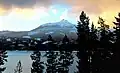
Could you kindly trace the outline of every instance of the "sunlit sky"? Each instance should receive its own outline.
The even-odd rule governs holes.
[[[120,10],[119,11],[120,5],[120,0],[0,0],[0,30],[4,30],[19,31],[28,31],[33,29],[41,25],[42,24],[52,22],[57,22],[63,19],[65,19],[72,23],[77,24],[78,16],[79,16],[81,11],[84,10],[90,18],[92,23],[92,20],[97,27],[97,22],[99,16],[104,17],[102,18],[106,20],[106,24],[110,25],[111,27],[113,26],[112,22],[115,20],[114,17],[117,16],[117,15]]]

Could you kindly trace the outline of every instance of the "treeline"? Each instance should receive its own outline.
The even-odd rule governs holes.
[[[120,73],[120,51],[119,47],[120,41],[120,12],[116,18],[115,16],[116,22],[112,22],[115,24],[114,30],[112,32],[109,28],[109,25],[105,24],[105,20],[101,17],[99,17],[98,24],[101,26],[98,28],[97,29],[94,25],[94,23],[90,24],[89,22],[90,20],[89,18],[84,11],[82,11],[79,17],[78,25],[76,26],[77,30],[77,34],[78,36],[77,40],[73,41],[69,40],[69,39],[66,34],[61,42],[57,43],[56,40],[55,42],[51,35],[49,35],[47,41],[38,41],[36,42],[37,44],[30,47],[29,48],[36,50],[38,51],[36,52],[34,52],[33,55],[31,55],[32,60],[34,60],[32,66],[33,66],[31,69],[31,73],[40,73],[44,72],[42,71],[44,67],[43,68],[42,64],[45,64],[40,61],[40,55],[39,50],[49,50],[46,55],[48,59],[46,64],[47,68],[46,72],[49,73],[68,73],[69,70],[68,67],[71,63],[70,64],[72,57],[68,57],[71,56],[70,52],[74,50],[78,51],[77,54],[78,60],[79,58],[77,69],[78,67],[78,71],[74,73]],[[56,61],[56,59],[58,55],[58,53],[54,52],[56,50],[60,51],[59,55],[61,56],[59,59],[59,61]],[[62,59],[63,59],[62,63],[58,62]],[[35,44],[35,41],[34,43],[31,44]]]
[[[51,50],[57,51],[62,50],[77,50],[77,49],[76,45],[77,47],[76,40],[72,39],[72,40],[67,37],[69,36],[65,35],[61,41],[57,41],[52,38],[52,35],[48,35],[48,38],[46,39],[37,40],[33,39],[21,39],[17,38],[16,40],[10,41],[6,41],[6,39],[1,39],[0,42],[0,50],[3,50],[1,49],[6,50],[12,50],[10,51],[14,50],[12,51],[17,50],[22,50],[20,51],[26,50],[28,51],[33,50],[31,51],[38,50],[42,51]],[[69,47],[65,49],[62,48],[65,47]]]
[[[77,73],[118,73],[120,72],[119,67],[120,69],[120,52],[119,48],[120,48],[119,46],[120,42],[120,13],[118,14],[118,18],[116,17],[115,16],[116,22],[112,22],[115,24],[114,31],[109,30],[109,25],[105,24],[104,18],[103,20],[100,16],[98,22],[98,23],[100,26],[97,30],[92,22],[91,27],[90,29],[89,25],[90,27],[89,19],[84,12],[85,11],[82,11],[80,17],[79,15],[79,19],[77,27],[77,31],[78,37],[77,42],[78,40],[78,46],[79,50],[78,55],[79,59],[80,59],[78,63],[79,63],[78,69],[79,67],[79,72]]]

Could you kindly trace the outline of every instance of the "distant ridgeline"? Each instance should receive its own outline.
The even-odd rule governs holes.
[[[58,41],[62,39],[66,33],[70,39],[76,39],[77,37],[77,33],[76,35],[77,30],[76,29],[76,25],[71,23],[66,20],[62,19],[64,20],[59,21],[61,22],[48,23],[40,25],[39,27],[34,29],[30,31],[22,31],[18,32],[12,31],[0,31],[0,36],[11,37],[16,37],[20,38],[26,36],[28,36],[32,38],[38,38],[47,39],[48,35],[52,35],[53,38],[58,40]]]

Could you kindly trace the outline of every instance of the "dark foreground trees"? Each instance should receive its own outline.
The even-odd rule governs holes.
[[[47,60],[46,67],[47,65],[46,73],[56,73],[57,71],[58,59],[57,61],[58,53],[58,52],[53,51],[49,51],[47,52],[46,53]]]
[[[79,49],[78,55],[80,59],[79,58],[79,62],[78,62],[80,67],[79,68],[79,72],[82,73],[89,73],[90,70],[89,69],[88,55],[89,50],[88,46],[89,38],[89,17],[87,17],[85,12],[83,11],[82,11],[79,17],[79,19],[78,24],[76,28],[77,28],[77,32],[78,38],[77,40],[78,44],[78,51]]]
[[[31,71],[31,73],[43,73],[44,65],[43,66],[44,62],[41,62],[41,54],[39,50],[38,51],[34,51],[32,55],[31,53],[31,56],[30,56],[33,61]]]
[[[74,58],[72,52],[73,51],[60,51],[60,57],[58,58],[59,62],[58,73],[69,73],[70,69],[69,71],[69,65],[70,67],[73,63],[74,59],[72,58]]]
[[[1,73],[7,68],[2,66],[6,63],[4,62],[7,62],[7,56],[8,58],[7,53],[5,50],[0,50],[0,73]]]
[[[115,17],[116,21],[112,23],[116,24],[115,25],[114,29],[115,29],[114,33],[115,41],[114,46],[113,49],[114,47],[113,54],[114,52],[113,57],[113,65],[114,69],[113,67],[114,71],[114,72],[119,73],[120,71],[120,45],[119,47],[120,43],[120,14],[119,12],[117,17]]]
[[[119,48],[120,40],[120,14],[119,12],[118,17],[114,17],[116,18],[116,22],[112,22],[117,26],[114,27],[115,31],[113,32],[112,33],[110,29],[109,31],[109,26],[105,24],[105,22],[100,16],[99,19],[98,24],[100,24],[100,28],[99,30],[94,28],[94,26],[92,23],[91,30],[89,30],[89,20],[85,13],[83,12],[85,11],[82,11],[80,16],[80,20],[78,21],[77,30],[78,37],[77,41],[78,43],[78,47],[79,53],[78,51],[77,55],[79,59],[78,63],[79,65],[77,66],[79,70],[78,73],[80,72],[81,73],[109,73],[120,72],[119,67],[120,69],[120,52]]]

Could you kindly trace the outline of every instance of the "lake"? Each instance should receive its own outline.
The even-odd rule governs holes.
[[[22,64],[23,68],[23,72],[21,73],[31,73],[32,60],[31,60],[30,56],[32,53],[32,51],[7,51],[8,56],[7,60],[9,61],[7,62],[6,62],[4,66],[6,67],[6,70],[2,73],[14,73],[14,69],[15,69],[18,62],[20,60]],[[78,59],[75,54],[76,54],[76,51],[72,51],[74,52],[72,53],[74,57],[74,61],[73,64],[68,68],[70,69],[69,73],[73,73],[78,69],[76,68],[77,62],[76,62]],[[46,57],[42,57],[41,60],[42,61],[46,62],[47,58]],[[43,56],[46,52],[45,51],[41,51],[41,55]],[[45,73],[45,70],[44,71]]]

